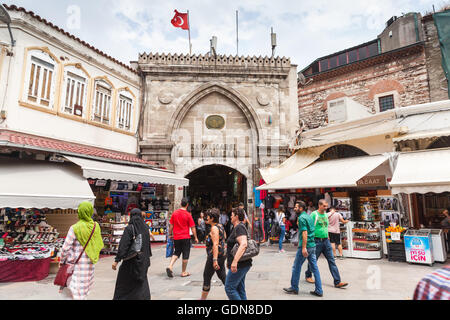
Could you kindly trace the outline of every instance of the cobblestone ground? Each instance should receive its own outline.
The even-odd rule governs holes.
[[[404,300],[411,299],[416,285],[423,276],[444,265],[436,262],[432,267],[428,266],[386,261],[388,259],[376,260],[346,259],[337,261],[342,280],[349,283],[348,289],[336,289],[333,285],[333,280],[329,271],[326,259],[322,256],[318,262],[323,284],[324,296],[320,298],[315,298],[308,293],[314,289],[314,285],[305,282],[304,277],[305,264],[302,268],[302,274],[300,280],[300,292],[298,296],[287,295],[283,293],[283,287],[288,287],[290,282],[291,270],[296,251],[294,246],[287,244],[285,253],[278,253],[277,246],[262,247],[260,255],[254,260],[254,264],[247,276],[246,285],[247,295],[250,300],[320,299],[337,300],[360,299],[377,300],[375,299]],[[181,261],[177,261],[174,269],[175,277],[171,279],[167,277],[165,269],[169,262],[165,257],[165,246],[153,245],[153,251],[152,264],[148,273],[152,299],[158,300],[195,300],[200,298],[205,257],[205,248],[192,248],[189,263],[188,270],[192,275],[187,278],[181,278]],[[0,300],[16,299],[31,300],[39,299],[48,300],[57,300],[62,299],[53,283],[54,275],[50,275],[47,279],[37,282],[13,283],[0,283]],[[112,300],[117,272],[110,269],[114,257],[105,257],[100,260],[95,269],[95,283],[88,300]],[[222,300],[227,299],[223,286],[215,274],[209,299]]]

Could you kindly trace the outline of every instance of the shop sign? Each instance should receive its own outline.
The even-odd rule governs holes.
[[[361,179],[357,181],[357,186],[366,187],[371,187],[386,186],[386,179],[384,175],[379,175],[381,176],[366,176]]]
[[[107,182],[106,180],[97,180],[95,184],[97,186],[102,187],[106,186]]]
[[[432,263],[432,255],[430,245],[429,237],[409,236],[405,235],[404,239],[405,243],[406,258],[408,262],[413,262],[417,263],[430,264]]]
[[[401,233],[399,232],[391,232],[391,239],[394,241],[400,241],[401,239],[401,235],[400,237]]]

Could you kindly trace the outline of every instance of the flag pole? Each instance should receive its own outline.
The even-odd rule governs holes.
[[[236,10],[236,36],[237,52],[237,57],[239,54],[239,47],[238,32],[238,10]]]
[[[192,55],[192,47],[191,42],[190,27],[190,21],[189,10],[187,10],[188,22],[188,29],[189,45],[189,55]]]

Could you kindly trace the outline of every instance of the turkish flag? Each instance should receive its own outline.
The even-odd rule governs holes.
[[[189,29],[188,18],[188,14],[186,13],[181,13],[176,10],[173,11],[175,11],[175,15],[171,22],[174,27],[179,27],[183,29],[183,30],[187,30]]]

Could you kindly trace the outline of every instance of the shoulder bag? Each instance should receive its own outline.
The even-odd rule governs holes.
[[[77,259],[74,264],[72,264],[64,262],[60,267],[54,281],[54,284],[61,287],[67,287],[68,283],[70,283],[70,279],[72,275],[74,270],[74,266],[77,264],[85,250],[91,239],[96,227],[96,223],[94,221],[94,226],[89,238],[84,247],[82,251]]]
[[[131,245],[127,255],[123,260],[123,261],[127,261],[132,259],[140,255],[142,248],[142,234],[138,234],[137,236],[133,225],[132,224],[130,225],[132,230],[133,236]]]
[[[260,250],[258,243],[254,240],[250,238],[248,229],[246,227],[247,233],[247,245],[246,249],[244,253],[241,257],[239,261],[239,262],[248,260],[258,255]],[[235,256],[239,247],[239,243],[236,243],[233,248],[232,247],[231,253],[233,257]]]

